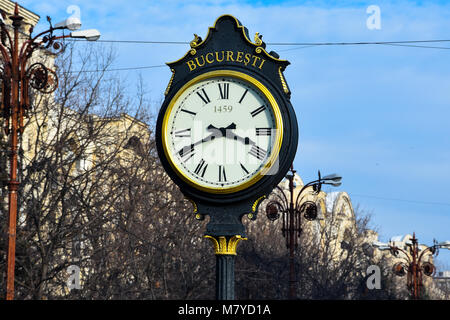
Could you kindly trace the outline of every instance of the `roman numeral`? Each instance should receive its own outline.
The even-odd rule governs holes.
[[[195,154],[194,149],[194,145],[193,144],[184,147],[178,152],[181,157],[185,159],[183,160],[186,161],[188,160]]]
[[[256,128],[256,135],[259,136],[270,136],[271,134],[271,128]]]
[[[209,103],[210,101],[210,100],[204,88],[201,89],[202,93],[201,93],[198,91],[196,92],[197,94],[205,104]]]
[[[242,164],[241,162],[240,165],[243,171],[247,174],[249,174],[249,172]]]
[[[246,89],[240,99],[239,102],[240,104],[242,102],[244,98],[248,91],[248,89]]]
[[[254,117],[265,110],[266,106],[265,107],[264,105],[260,107],[251,112],[252,117]]]
[[[249,152],[249,154],[254,156],[255,157],[260,160],[263,160],[265,158],[267,151],[255,145],[253,145]]]
[[[197,114],[193,112],[185,109],[181,109],[180,111],[185,112],[187,113],[195,116]]]
[[[198,175],[200,174],[201,177],[205,177],[204,176],[206,169],[208,166],[202,158],[201,160],[197,166],[194,172],[194,173]],[[200,173],[201,171],[201,175]]]
[[[189,129],[180,130],[175,132],[175,137],[190,137],[191,128],[187,128]]]
[[[219,91],[220,91],[220,95],[221,99],[229,99],[229,83],[225,83],[221,84],[222,83],[218,83]]]
[[[225,170],[224,166],[220,165],[219,166],[219,182],[225,182],[227,181],[226,177]]]

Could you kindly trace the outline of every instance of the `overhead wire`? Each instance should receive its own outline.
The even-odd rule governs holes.
[[[409,47],[419,48],[436,49],[440,49],[449,50],[450,48],[450,47],[446,47],[428,46],[415,45],[403,44],[385,43],[386,44],[381,44],[384,45],[394,46]]]
[[[388,41],[371,41],[349,42],[291,42],[293,43],[285,42],[281,42],[267,43],[267,45],[277,45],[282,46],[286,45],[293,46],[326,46],[349,45],[369,45],[392,44],[400,44],[423,43],[447,42],[450,42],[450,39],[436,39],[432,40],[410,40]]]
[[[297,43],[293,42],[291,43],[285,42],[267,43],[271,45],[281,45],[298,46],[298,47],[286,49],[278,50],[278,52],[283,52],[303,49],[320,46],[349,45],[382,45],[417,48],[449,50],[450,47],[424,46],[411,44],[414,43],[425,43],[446,42],[450,42],[450,40],[443,39],[439,40],[414,40],[392,41],[362,42],[331,42],[303,43],[299,42]],[[119,68],[100,70],[88,70],[66,71],[64,73],[77,73],[81,72],[85,73],[94,72],[103,72],[126,71],[135,70],[150,69],[166,67],[163,63],[159,65],[144,66]],[[189,42],[175,41],[149,41],[127,40],[97,40],[96,42],[128,43],[159,44],[189,44]],[[83,41],[81,40],[77,40],[69,39],[72,41]]]
[[[426,40],[409,40],[387,41],[370,41],[348,42],[267,42],[266,45],[287,46],[323,46],[346,45],[366,45],[389,44],[400,44],[423,43],[450,42],[450,39],[430,39]],[[101,43],[119,43],[142,44],[173,44],[178,45],[191,43],[187,41],[165,41],[143,40],[100,40],[100,39],[94,42]],[[84,41],[86,40],[69,39],[65,40],[72,41]]]
[[[266,43],[267,45],[278,46],[294,46],[294,48],[284,49],[278,50],[278,52],[283,52],[303,49],[321,46],[336,46],[369,45],[384,45],[405,47],[429,49],[449,50],[450,47],[416,45],[422,43],[435,43],[450,42],[450,39],[435,39],[433,40],[410,40],[388,41],[376,41],[372,42],[368,41],[356,42],[280,42]],[[98,40],[95,42],[112,43],[146,44],[162,44],[185,45],[191,43],[184,41],[164,41],[142,40]],[[126,67],[101,70],[89,70],[67,71],[64,73],[77,73],[81,72],[85,73],[100,72],[106,72],[125,71],[149,69],[165,67],[167,65],[151,65],[149,66]],[[70,39],[66,39],[70,41],[83,41],[85,40]]]
[[[131,67],[117,68],[107,69],[87,70],[75,70],[65,71],[62,73],[86,73],[105,72],[124,71],[132,70],[149,69],[156,68],[165,67],[168,65],[153,65],[149,66]]]
[[[423,201],[406,199],[396,198],[392,198],[376,196],[369,195],[355,194],[352,193],[351,196],[370,198],[381,200],[392,201],[403,202],[420,204],[433,205],[450,206],[450,203],[441,202],[437,202]]]

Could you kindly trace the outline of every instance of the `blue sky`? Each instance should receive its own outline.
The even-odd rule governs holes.
[[[348,192],[354,205],[372,214],[373,225],[379,232],[381,240],[387,241],[391,236],[415,232],[421,243],[431,244],[434,237],[440,241],[450,240],[450,98],[450,50],[376,45],[362,46],[327,46],[303,48],[284,46],[268,46],[268,50],[274,50],[291,62],[285,73],[292,92],[292,101],[298,117],[300,132],[299,148],[294,165],[305,182],[314,179],[319,168],[322,173],[339,172],[344,178],[340,189]],[[36,1],[26,0],[19,3],[42,17],[41,27],[45,27],[45,15],[50,15],[56,23],[71,15],[65,11],[71,4],[79,7],[84,28],[98,28],[104,40],[146,40],[191,41],[194,33],[204,36],[217,17],[226,13],[234,14],[249,30],[251,35],[259,31],[267,42],[337,42],[450,39],[450,3],[446,1],[177,1],[71,1],[62,0]],[[117,54],[116,68],[159,65],[179,59],[188,49],[188,45],[158,45],[114,44]],[[164,91],[171,74],[168,67],[121,72],[121,76],[134,82],[140,73],[144,80],[151,99],[157,104],[162,101]],[[367,15],[366,8],[370,5],[379,5],[381,12],[381,30],[369,30],[366,26]],[[441,250],[438,260],[450,270],[450,250]],[[450,47],[450,43],[436,43],[428,45]]]

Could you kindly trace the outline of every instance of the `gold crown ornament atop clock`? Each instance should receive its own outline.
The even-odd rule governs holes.
[[[223,15],[216,20],[204,40],[196,35],[184,57],[168,64],[172,73],[158,117],[156,131],[156,142],[159,157],[166,172],[193,204],[198,219],[208,214],[211,218],[206,230],[208,235],[246,235],[240,219],[246,214],[254,220],[258,205],[284,177],[293,161],[297,149],[298,135],[297,119],[290,101],[290,91],[282,72],[290,62],[280,59],[275,52],[267,52],[261,36],[256,32],[254,42],[249,39],[248,30],[232,15]]]

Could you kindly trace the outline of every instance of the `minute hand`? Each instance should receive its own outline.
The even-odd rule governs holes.
[[[247,137],[244,138],[240,136],[235,134],[235,133],[228,130],[226,136],[228,138],[235,140],[240,141],[247,145],[255,145],[256,143],[249,138]]]
[[[178,153],[182,158],[183,156],[183,155],[188,153],[196,146],[205,142],[207,142],[214,139],[215,138],[215,134],[212,134],[190,145],[184,147],[178,151]]]

